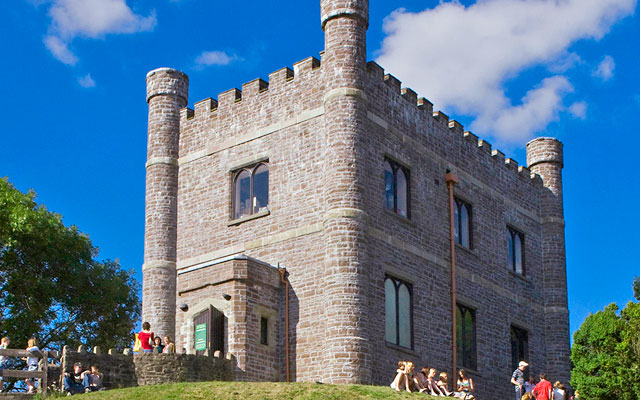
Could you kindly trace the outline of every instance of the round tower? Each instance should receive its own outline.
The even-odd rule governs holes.
[[[366,76],[366,33],[368,25],[368,0],[321,0],[322,27],[325,32],[325,50],[322,60],[326,91],[324,97],[326,150],[324,167],[325,209],[324,233],[326,252],[324,271],[324,287],[326,332],[323,345],[326,358],[321,372],[323,381],[329,383],[371,383],[371,355],[370,342],[367,336],[368,326],[367,296],[365,260],[366,253],[365,242],[366,215],[362,209],[362,191],[364,174],[358,153],[364,147],[362,143],[366,133],[365,125],[367,110],[366,96],[364,92]]]
[[[552,138],[538,138],[527,143],[527,159],[528,167],[542,178],[543,184],[543,190],[540,200],[540,214],[542,226],[542,249],[543,283],[545,314],[546,371],[547,375],[564,382],[568,382],[570,377],[570,339],[569,314],[567,300],[567,289],[564,222],[562,183],[563,153],[563,145],[559,140]]]
[[[186,106],[188,101],[188,77],[182,72],[168,68],[161,68],[149,72],[146,77],[147,89],[147,102],[149,107],[148,122],[148,149],[146,167],[145,227],[142,318],[150,323],[153,330],[157,336],[167,335],[175,339],[176,283],[177,196],[178,180],[178,148],[180,128],[180,110]]]

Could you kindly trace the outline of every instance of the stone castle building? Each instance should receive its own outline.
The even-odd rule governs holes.
[[[321,0],[321,25],[326,37],[321,60],[309,58],[270,74],[268,82],[258,79],[188,107],[188,77],[180,71],[162,67],[147,74],[147,101],[149,105],[145,250],[143,273],[143,317],[157,334],[174,336],[178,347],[191,352],[220,350],[234,357],[234,379],[389,384],[400,359],[450,372],[454,365],[468,370],[482,399],[503,398],[514,393],[509,380],[516,362],[525,358],[534,373],[545,371],[551,378],[568,382],[570,366],[562,188],[562,144],[553,138],[539,138],[527,143],[527,167],[520,166],[449,118],[373,62],[366,62],[366,33],[368,25],[368,0]]]

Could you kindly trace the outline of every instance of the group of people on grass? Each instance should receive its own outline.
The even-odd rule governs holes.
[[[461,399],[470,400],[475,398],[473,394],[474,388],[473,380],[467,376],[466,371],[462,369],[458,371],[458,377],[456,382],[455,389],[449,390],[447,373],[443,371],[438,374],[435,368],[424,367],[418,372],[414,372],[415,366],[411,361],[399,361],[394,379],[390,386],[397,391],[405,390],[409,392],[415,391],[435,396],[453,397]]]
[[[104,390],[104,387],[102,381],[103,375],[99,370],[98,365],[91,365],[89,370],[84,370],[82,363],[78,362],[74,364],[72,373],[64,373],[63,385],[64,391],[67,396],[75,394],[85,393]]]
[[[524,378],[524,373],[529,364],[522,360],[512,374],[511,383],[514,384],[516,400],[579,400],[579,392],[575,391],[574,396],[569,399],[567,391],[563,383],[557,381],[552,385],[547,378],[545,373],[540,373],[538,383],[532,374],[526,382]]]
[[[151,330],[150,322],[143,322],[142,329],[136,336],[136,341],[134,345],[134,353],[142,352],[143,353],[158,353],[171,354],[175,353],[175,345],[169,336],[164,336],[164,345],[161,337],[156,337]]]

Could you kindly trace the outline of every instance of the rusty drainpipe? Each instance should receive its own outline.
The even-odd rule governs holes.
[[[286,277],[287,273],[286,268],[279,268],[278,270],[280,274],[281,281],[284,285],[285,289],[285,354],[286,362],[285,360],[286,370],[286,382],[290,382],[289,349],[289,283]]]
[[[447,171],[445,178],[447,184],[449,196],[450,242],[451,264],[451,302],[452,306],[451,310],[452,322],[452,377],[456,378],[457,360],[457,337],[456,314],[456,295],[455,254],[455,213],[454,208],[455,206],[453,190],[455,184],[458,183],[458,177],[451,172]]]

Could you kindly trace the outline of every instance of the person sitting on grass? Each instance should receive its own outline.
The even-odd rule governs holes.
[[[427,389],[432,396],[445,396],[445,393],[441,391],[441,390],[436,381],[435,378],[437,372],[435,368],[430,368],[427,373]]]
[[[427,381],[428,369],[427,367],[423,367],[420,372],[414,374],[413,381],[414,387],[421,393],[427,390]]]
[[[414,368],[413,362],[404,361],[400,361],[398,364],[398,368],[396,372],[396,375],[393,381],[390,385],[390,387],[397,391],[400,391],[404,389],[408,392],[411,392],[412,373]]]
[[[85,389],[85,392],[100,391],[105,389],[102,382],[103,374],[99,370],[99,366],[94,364],[90,367],[90,371],[85,371],[83,381],[83,385]]]
[[[74,394],[80,394],[86,391],[91,391],[87,380],[85,380],[85,376],[87,371],[83,371],[83,367],[82,363],[78,362],[74,364],[72,373],[64,373],[63,386],[67,396],[70,396]]]
[[[473,380],[469,377],[464,369],[460,369],[459,372],[458,381],[457,379],[458,392],[461,392],[465,394],[464,398],[469,400],[474,399],[472,392],[474,391],[474,387]]]

